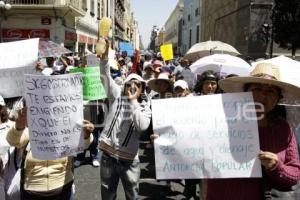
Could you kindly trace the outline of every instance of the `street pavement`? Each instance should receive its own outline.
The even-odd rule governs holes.
[[[141,144],[140,152],[141,170],[140,190],[139,194],[141,200],[153,200],[174,199],[179,200],[184,199],[183,193],[183,185],[181,181],[172,181],[171,184],[172,191],[167,187],[165,181],[161,181],[159,182],[155,180],[155,170],[154,161],[153,148],[149,149],[144,148],[146,144],[142,143]],[[75,169],[76,200],[101,200],[100,187],[100,167],[96,168],[92,166],[90,162],[87,162]],[[121,181],[120,181],[117,193],[117,200],[125,200],[125,196]]]

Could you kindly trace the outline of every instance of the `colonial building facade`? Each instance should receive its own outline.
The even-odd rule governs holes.
[[[113,20],[112,27],[112,31],[111,35],[113,43],[113,47],[118,47],[118,42],[127,40],[130,42],[134,42],[133,33],[136,32],[133,28],[138,28],[136,22],[134,25],[133,15],[130,10],[127,11],[131,16],[129,24],[129,38],[125,38],[126,34],[125,25],[125,19],[124,15],[125,9],[125,2],[130,0],[45,0],[41,1],[33,0],[8,0],[5,2],[11,4],[11,10],[1,10],[2,13],[0,23],[1,41],[5,42],[37,37],[46,40],[51,40],[64,46],[80,55],[84,54],[85,50],[93,51],[98,38],[98,28],[99,20],[104,17],[109,17]]]

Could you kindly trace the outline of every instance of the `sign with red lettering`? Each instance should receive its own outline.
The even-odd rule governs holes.
[[[94,43],[94,39],[89,37],[88,38],[88,44],[93,44]]]
[[[84,35],[79,34],[79,42],[82,43],[87,43],[88,39],[88,37]]]
[[[77,41],[77,34],[74,32],[69,31],[65,31],[65,40],[73,41]]]
[[[17,40],[20,39],[37,38],[49,39],[50,37],[50,31],[47,29],[3,29],[3,38],[9,39],[13,39]]]

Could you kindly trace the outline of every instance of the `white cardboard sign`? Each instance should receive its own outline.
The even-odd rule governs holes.
[[[17,97],[23,95],[23,74],[35,74],[35,64],[38,58],[38,47],[39,39],[29,39],[20,41],[3,43],[0,44],[0,85],[1,85],[0,89],[0,93],[4,98]]]
[[[82,130],[83,110],[82,83],[82,74],[69,74],[65,75],[50,76],[36,75],[25,75],[24,80],[26,105],[27,107],[27,116],[30,140],[33,157],[43,160],[52,160],[67,156],[75,155],[84,150],[84,146]]]
[[[155,151],[156,171],[157,179],[186,179],[209,178],[222,178],[261,177],[261,165],[257,155],[259,151],[259,142],[257,121],[251,93],[237,93],[233,94],[228,94],[208,95],[196,97],[177,98],[156,100],[152,101],[153,126],[154,132],[161,136],[155,140]]]

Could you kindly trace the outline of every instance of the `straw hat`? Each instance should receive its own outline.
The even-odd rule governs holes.
[[[258,83],[272,85],[276,86],[281,89],[283,97],[279,102],[279,104],[294,105],[300,104],[300,88],[294,85],[281,81],[280,76],[280,72],[278,67],[269,63],[260,63],[255,66],[249,77],[234,77],[223,79],[218,82],[220,88],[226,92],[244,92],[244,85],[248,83]]]
[[[157,81],[163,81],[169,84],[171,88],[172,84],[171,81],[168,76],[168,74],[164,73],[160,73],[162,74],[159,74],[158,78],[149,80],[148,85],[152,90],[157,91],[158,91],[157,86]]]

